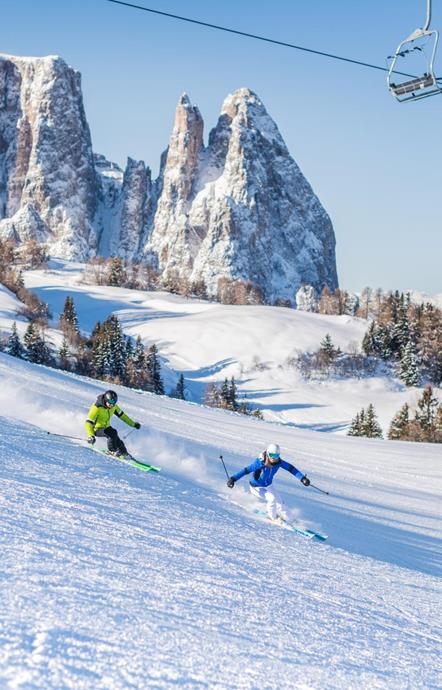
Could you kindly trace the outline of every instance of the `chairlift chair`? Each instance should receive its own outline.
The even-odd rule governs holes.
[[[391,61],[387,79],[388,87],[393,96],[400,102],[413,101],[442,93],[442,81],[436,77],[434,70],[434,62],[438,45],[439,35],[438,31],[429,29],[431,18],[431,0],[427,0],[427,17],[424,27],[416,29],[413,33],[400,43],[394,55],[388,57]],[[397,63],[399,58],[406,58],[417,51],[426,56],[425,49],[428,45],[431,49],[430,57],[426,57],[427,63],[426,70],[422,76],[407,75],[396,70]],[[411,77],[411,79],[403,80],[398,83],[394,74]]]

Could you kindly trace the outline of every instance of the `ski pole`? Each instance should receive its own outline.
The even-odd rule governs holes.
[[[316,486],[311,483],[310,482],[310,486],[318,491],[327,495],[331,495],[327,491],[323,490]]]
[[[81,437],[73,436],[47,431],[46,432],[47,434],[56,436],[66,438],[83,441],[85,439]]]
[[[129,435],[135,430],[133,429],[132,429],[124,436],[124,440],[126,440]]]
[[[221,454],[219,457],[223,465],[227,478],[229,479],[229,475],[227,471],[226,466],[224,462],[223,457]]]

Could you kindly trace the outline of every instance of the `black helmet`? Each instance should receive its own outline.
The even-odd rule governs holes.
[[[110,407],[114,406],[117,402],[118,400],[118,396],[116,392],[112,390],[107,390],[104,394],[103,398],[106,405]]]

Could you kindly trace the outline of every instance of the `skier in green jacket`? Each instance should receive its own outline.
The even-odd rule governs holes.
[[[140,423],[134,421],[117,405],[118,397],[116,391],[108,390],[104,394],[99,395],[95,403],[90,407],[85,425],[89,443],[93,445],[96,441],[96,437],[107,437],[108,452],[119,457],[124,457],[129,455],[125,445],[118,435],[117,430],[110,426],[110,420],[114,413],[119,418],[127,424],[136,429],[140,429]]]

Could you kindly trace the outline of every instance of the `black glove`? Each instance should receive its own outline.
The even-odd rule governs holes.
[[[96,437],[94,436],[92,436],[88,438],[87,442],[92,445],[94,445],[96,441]]]
[[[303,476],[301,480],[301,482],[304,486],[308,486],[310,485],[310,481],[307,476]]]
[[[235,479],[232,477],[230,477],[227,481],[227,485],[229,488],[233,488],[235,483]]]
[[[134,428],[138,430],[139,428],[140,430],[140,424],[139,422],[135,422],[134,424]]]

